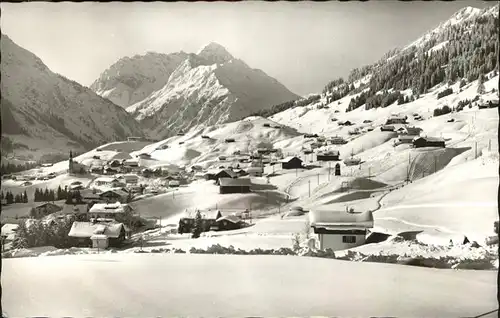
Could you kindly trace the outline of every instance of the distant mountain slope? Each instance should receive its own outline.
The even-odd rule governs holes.
[[[155,91],[161,89],[167,82],[171,74],[186,58],[187,54],[183,52],[168,54],[164,54],[149,52],[144,55],[136,55],[131,58],[124,57],[104,71],[100,76],[90,87],[97,94],[110,100],[114,103],[125,108],[133,104],[141,101]]]
[[[141,123],[152,137],[166,137],[198,125],[212,125],[235,121],[243,118],[259,110],[266,109],[275,104],[296,99],[300,97],[293,93],[275,79],[270,77],[260,70],[251,68],[242,61],[233,57],[224,47],[215,43],[210,43],[197,54],[189,54],[185,60],[172,72],[166,84],[143,100],[127,108]]]
[[[352,70],[347,78],[336,78],[326,85],[320,98],[314,100],[311,104],[316,103],[327,105],[349,96],[354,96],[347,101],[346,110],[350,111],[363,106],[367,109],[385,107],[395,102],[402,104],[417,99],[432,88],[439,84],[450,84],[462,81],[462,86],[479,79],[483,82],[488,79],[483,76],[492,71],[498,71],[499,41],[499,4],[489,8],[483,9],[468,7],[461,9],[449,18],[405,47],[391,50],[387,53],[376,63]],[[263,116],[271,116],[281,111],[303,105],[295,103],[285,103],[259,113]],[[401,93],[408,89],[410,93]]]
[[[67,153],[69,149],[80,150],[88,149],[108,141],[121,140],[131,135],[138,136],[143,135],[139,124],[123,109],[96,94],[89,89],[50,71],[47,67],[38,57],[14,43],[8,36],[1,34],[1,81],[2,139],[7,139],[13,142],[16,154],[23,154],[38,157],[45,154]]]

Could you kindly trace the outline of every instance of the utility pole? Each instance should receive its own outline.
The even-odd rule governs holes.
[[[309,198],[311,195],[311,187],[310,186],[311,182],[309,179],[308,183],[309,187]]]
[[[475,159],[477,159],[477,140],[475,143]]]
[[[319,185],[320,178],[320,174],[318,172],[317,179],[317,184]]]

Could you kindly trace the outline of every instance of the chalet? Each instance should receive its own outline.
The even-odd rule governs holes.
[[[282,169],[297,169],[302,168],[302,161],[301,159],[294,156],[290,156],[285,158],[280,161],[282,165]]]
[[[370,120],[365,120],[362,122],[366,124],[367,123],[372,123],[372,121]]]
[[[200,180],[205,179],[205,174],[202,172],[196,172],[197,173],[194,173],[193,177],[195,178],[193,179]]]
[[[345,121],[337,123],[342,126],[352,126],[353,124],[351,121],[347,120]]]
[[[98,222],[76,222],[73,222],[73,224],[67,236],[77,239],[77,246],[89,246],[102,248],[113,247],[120,247],[130,234],[130,230],[122,223],[117,223],[109,222],[104,223]],[[102,243],[96,246],[95,241],[99,241],[103,239],[105,237],[105,244],[101,245]],[[99,240],[96,236],[97,235],[101,236]]]
[[[114,190],[110,190],[100,193],[99,195],[99,199],[100,197],[101,201],[110,203],[111,202],[115,202],[126,203],[128,199],[129,195],[128,193],[122,190],[116,189],[112,189]]]
[[[270,124],[269,123],[265,123],[264,122],[263,127],[270,127]]]
[[[313,150],[311,149],[302,149],[303,153],[307,155],[308,154],[312,154],[313,152]]]
[[[117,178],[103,177],[99,177],[94,180],[94,184],[97,186],[104,186],[109,187],[116,188],[124,186],[124,184],[120,182]]]
[[[380,130],[383,131],[395,131],[395,126],[391,125],[384,125],[380,127]]]
[[[344,163],[346,166],[350,166],[359,165],[361,163],[361,159],[357,158],[351,156],[350,158],[344,159]]]
[[[225,170],[221,170],[215,174],[212,180],[216,180],[216,184],[218,184],[220,179],[223,178],[237,178],[237,176],[235,172],[229,169],[223,169]]]
[[[235,139],[233,138],[226,138],[225,141],[225,143],[230,143],[235,142]]]
[[[310,134],[306,133],[305,135],[304,133],[304,138],[316,138],[319,136],[316,134]]]
[[[112,159],[114,160],[110,160],[107,164],[109,167],[113,168],[117,168],[121,166],[122,165],[122,161],[117,159]]]
[[[118,176],[118,181],[122,183],[129,184],[137,184],[139,179],[140,178],[136,175],[134,174],[126,174],[119,177]]]
[[[101,197],[98,195],[102,192],[95,189],[85,189],[80,192],[80,194],[83,202],[84,202],[88,204],[92,204],[97,203],[102,201]]]
[[[240,229],[242,226],[242,222],[241,218],[235,215],[228,215],[218,218],[216,221],[214,228],[219,231],[223,231]]]
[[[33,207],[30,212],[30,216],[33,218],[38,219],[42,218],[48,215],[62,210],[62,207],[59,206],[55,204],[48,202],[37,206]]]
[[[261,167],[248,167],[246,171],[249,176],[256,177],[262,177],[264,172],[264,169]]]
[[[405,117],[398,116],[394,116],[387,119],[385,125],[402,124],[406,124],[407,122],[407,118]]]
[[[245,170],[241,169],[234,169],[233,171],[237,176],[238,177],[247,176],[248,174]]]
[[[332,145],[338,145],[345,144],[348,142],[343,138],[338,136],[334,136],[336,137],[333,137],[329,140]]]
[[[374,224],[374,220],[372,212],[357,213],[352,211],[336,211],[315,209],[309,212],[309,216],[310,224],[313,229],[315,234],[318,235],[321,250],[331,249],[333,251],[344,250],[365,244],[367,234],[369,229],[373,228]]]
[[[209,139],[211,138],[207,135],[202,135],[201,138],[204,139]]]
[[[336,118],[331,118],[331,121],[338,121],[338,119]]]
[[[220,178],[218,183],[219,183],[219,194],[238,193],[247,193],[251,192],[251,181],[250,179],[228,178]]]
[[[178,180],[171,180],[168,182],[168,186],[171,187],[179,187],[180,185],[180,181]]]
[[[400,134],[404,135],[415,136],[420,136],[421,132],[423,131],[421,128],[417,127],[403,127],[403,129]]]
[[[494,108],[500,107],[499,106],[499,100],[497,99],[495,100],[490,100],[486,102],[481,102],[483,103],[478,104],[479,109]]]
[[[448,122],[455,122],[455,119],[453,118],[451,118],[446,121]]]
[[[266,155],[270,154],[270,149],[266,148],[258,148],[257,151],[258,154],[262,155]]]
[[[328,151],[320,153],[317,154],[317,161],[337,161],[341,160],[339,158],[340,154],[338,150],[334,150],[332,151]]]
[[[21,187],[25,187],[33,185],[33,183],[29,181],[26,181],[20,184]]]
[[[106,167],[104,170],[104,173],[107,175],[113,175],[118,173],[119,171],[118,169],[110,167]]]
[[[225,156],[219,156],[218,159],[220,161],[226,161],[227,159],[227,157]]]
[[[438,147],[445,148],[445,141],[443,138],[429,137],[418,137],[413,140],[413,145],[415,148],[428,147]]]
[[[123,161],[123,165],[127,167],[135,168],[139,166],[139,163],[137,159],[128,159]]]
[[[104,174],[104,167],[102,166],[93,166],[90,168],[90,172],[96,174]]]
[[[116,219],[117,216],[121,216],[128,215],[132,214],[133,209],[127,204],[123,204],[119,202],[114,203],[97,203],[93,205],[90,209],[88,213],[90,218],[105,218]]]
[[[179,221],[178,233],[180,234],[187,233],[191,233],[194,227],[196,215],[198,211],[200,212],[202,226],[202,232],[208,232],[215,225],[217,220],[223,216],[219,210],[209,210],[203,211],[196,210],[190,212],[186,210],[181,217]]]
[[[406,135],[400,135],[399,134],[397,143],[402,144],[412,144],[416,136]]]

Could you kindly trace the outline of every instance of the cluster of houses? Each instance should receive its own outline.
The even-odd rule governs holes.
[[[239,214],[232,212],[223,214],[220,210],[209,210],[194,210],[192,211],[186,210],[181,217],[179,221],[178,230],[178,234],[192,233],[194,229],[196,220],[196,214],[199,213],[201,218],[201,232],[216,231],[222,231],[235,230],[247,226],[247,225]],[[248,209],[242,213],[245,214],[249,214]]]

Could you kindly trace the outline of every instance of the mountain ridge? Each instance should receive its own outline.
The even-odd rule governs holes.
[[[2,32],[1,86],[2,128],[2,140],[12,140],[17,148],[16,152],[34,156],[50,153],[60,153],[72,149],[81,151],[108,141],[124,139],[129,135],[144,136],[139,125],[125,110],[96,94],[91,90],[50,70],[41,59],[31,52],[19,46]]]

